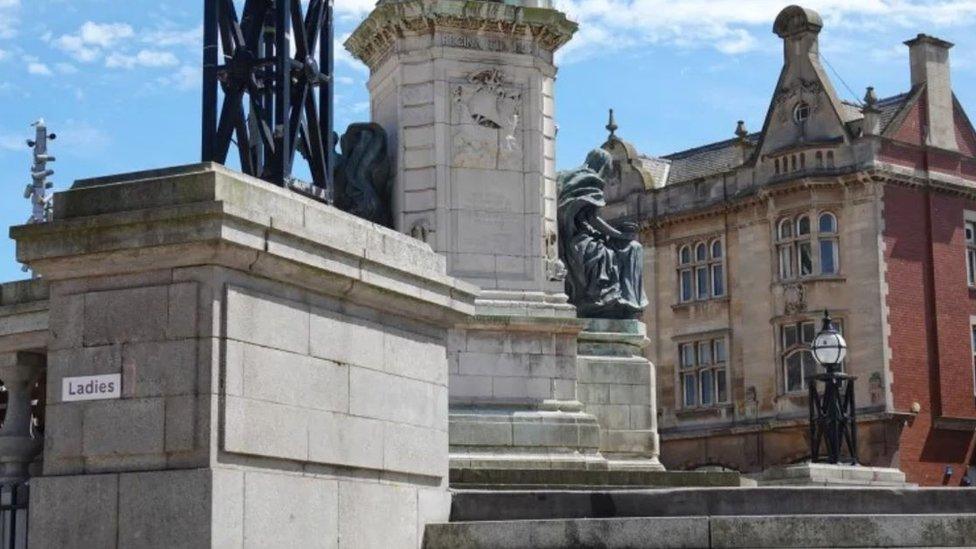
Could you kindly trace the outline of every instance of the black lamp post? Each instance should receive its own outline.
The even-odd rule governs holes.
[[[854,388],[855,377],[841,372],[840,368],[847,351],[846,341],[833,325],[829,313],[825,311],[821,330],[816,336],[811,346],[814,357],[827,372],[808,377],[811,448],[811,459],[815,462],[840,463],[843,445],[847,448],[849,463],[857,465],[857,433]],[[826,455],[821,457],[821,449],[826,445]],[[822,394],[818,388],[822,382],[823,386]]]

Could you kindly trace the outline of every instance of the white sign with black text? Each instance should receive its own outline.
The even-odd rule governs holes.
[[[91,376],[67,377],[62,379],[62,401],[67,402],[74,401],[116,399],[121,398],[121,374],[106,374]]]

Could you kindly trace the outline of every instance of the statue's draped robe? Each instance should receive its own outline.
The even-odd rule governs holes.
[[[605,205],[604,182],[594,170],[584,167],[576,170],[564,172],[559,175],[559,199],[558,216],[560,235],[560,256],[568,271],[566,289],[572,303],[577,307],[579,316],[587,318],[638,318],[647,304],[642,282],[643,250],[640,244],[621,235],[610,235],[600,227],[606,223],[597,217],[597,210]]]

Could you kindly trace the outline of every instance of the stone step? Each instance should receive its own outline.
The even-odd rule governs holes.
[[[460,522],[426,525],[424,549],[493,549],[662,548],[832,548],[865,547],[972,547],[976,542],[976,514],[864,514],[860,515],[801,515],[596,518]]]
[[[450,473],[450,484],[452,488],[467,490],[565,490],[569,489],[608,490],[626,488],[722,487],[738,487],[741,483],[740,473],[734,472],[627,470],[545,469],[485,469],[451,468]]]
[[[702,488],[583,490],[454,490],[452,502],[451,520],[460,522],[481,521],[647,517],[696,517],[791,515],[883,515],[906,514],[914,515],[967,513],[976,515],[976,489],[956,488],[826,487],[750,487],[728,488]],[[971,544],[976,546],[976,537]]]

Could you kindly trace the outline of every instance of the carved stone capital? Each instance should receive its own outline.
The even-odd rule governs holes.
[[[357,28],[347,40],[344,45],[353,55],[374,69],[398,39],[408,35],[433,34],[438,31],[473,31],[518,37],[531,42],[538,47],[554,52],[570,40],[579,26],[558,10],[547,8],[516,6],[501,3],[476,0],[406,0],[380,3]]]

